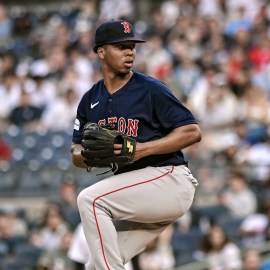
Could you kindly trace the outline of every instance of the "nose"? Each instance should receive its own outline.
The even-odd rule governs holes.
[[[126,55],[133,55],[133,49],[129,48],[127,48],[125,52]]]

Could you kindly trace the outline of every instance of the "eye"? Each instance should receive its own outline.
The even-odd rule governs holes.
[[[130,45],[126,44],[118,44],[117,46],[120,50],[124,50],[128,49],[133,50],[135,48],[135,44]]]

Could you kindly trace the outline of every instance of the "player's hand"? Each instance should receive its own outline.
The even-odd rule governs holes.
[[[116,155],[120,155],[121,153],[121,152],[123,145],[121,144],[114,144],[114,154]]]
[[[135,155],[134,160],[135,161],[145,156],[143,153],[144,153],[143,143],[138,143],[137,141],[136,146],[136,151]],[[114,144],[114,154],[116,155],[120,155],[122,150],[122,146],[124,145],[120,144]]]
[[[145,143],[142,143],[136,142],[136,150],[135,154],[134,161],[138,160],[148,155],[146,153],[146,148],[144,147]],[[120,144],[114,144],[114,154],[116,155],[120,155],[122,150],[122,146],[124,145]]]

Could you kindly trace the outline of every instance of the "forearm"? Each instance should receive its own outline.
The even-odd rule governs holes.
[[[171,133],[164,137],[160,139],[143,143],[137,143],[136,151],[136,155],[135,159],[137,160],[144,157],[151,155],[165,154],[174,152],[185,148],[191,145],[200,141],[201,139],[201,134],[200,130],[198,126],[194,124],[195,125],[189,125],[181,127],[174,129]]]
[[[87,168],[86,164],[84,162],[84,158],[81,154],[81,150],[84,148],[79,144],[72,144],[71,149],[72,161],[75,166],[81,168]]]

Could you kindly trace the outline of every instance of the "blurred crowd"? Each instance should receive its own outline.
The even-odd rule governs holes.
[[[82,95],[101,77],[100,64],[96,55],[92,50],[93,38],[96,26],[108,19],[125,19],[133,24],[137,35],[148,41],[144,44],[136,44],[137,56],[133,70],[146,73],[166,83],[175,95],[194,113],[202,130],[203,138],[201,143],[184,150],[191,167],[199,183],[192,211],[178,221],[146,249],[133,263],[133,269],[150,270],[168,269],[183,262],[181,256],[176,251],[178,247],[175,241],[195,229],[200,231],[199,244],[192,258],[206,262],[210,270],[251,269],[270,269],[263,268],[260,247],[270,239],[270,50],[270,2],[266,0],[175,0],[153,1],[152,6],[149,1],[117,0],[97,0],[89,1],[77,0],[59,6],[57,10],[52,11],[41,8],[31,11],[24,8],[0,5],[0,135],[16,127],[25,132],[72,130],[77,106]],[[78,220],[68,222],[61,206],[49,205],[43,221],[32,221],[15,228],[29,238],[32,244],[44,251],[39,262],[41,269],[75,269],[67,255]],[[4,211],[0,216],[0,255],[3,249],[1,245],[10,233],[4,231],[11,228],[8,222],[10,215]],[[12,156],[12,145],[7,144],[0,136],[0,160],[10,160]],[[147,20],[141,16],[143,5],[150,7]],[[233,232],[225,227],[228,221],[235,221]],[[73,207],[77,211],[75,200]],[[50,251],[57,249],[59,253]]]

